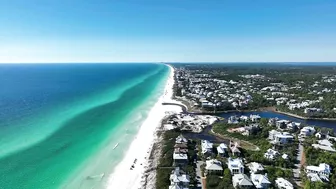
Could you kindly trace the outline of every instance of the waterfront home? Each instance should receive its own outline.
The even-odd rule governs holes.
[[[256,162],[252,162],[248,164],[247,164],[249,168],[251,173],[255,173],[259,172],[264,171],[264,168],[262,164]]]
[[[230,157],[228,159],[227,166],[228,164],[228,168],[233,176],[235,174],[240,174],[244,173],[244,166],[243,162],[241,158],[236,158],[234,159]]]
[[[227,145],[223,143],[221,143],[217,148],[218,155],[222,156],[226,155],[224,154],[227,153],[228,149]]]
[[[222,175],[223,171],[222,163],[219,160],[213,159],[206,161],[206,165],[205,169],[207,174],[211,174]]]
[[[266,159],[273,160],[281,154],[279,152],[272,149],[268,149],[265,153],[264,156]]]
[[[187,164],[188,162],[188,157],[186,153],[174,152],[173,154],[174,166],[182,166]]]
[[[304,111],[304,113],[310,116],[310,115],[314,115],[314,114],[323,112],[324,111],[320,108],[305,108]]]
[[[253,122],[257,122],[262,118],[258,115],[255,115],[251,114],[250,116],[250,120]]]
[[[237,117],[235,116],[230,116],[228,119],[228,123],[231,124],[238,124],[239,122]]]
[[[204,155],[208,154],[206,155],[211,155],[212,153],[213,147],[213,143],[212,143],[207,140],[202,140],[201,143],[202,154]]]
[[[241,116],[240,116],[239,120],[247,122],[249,119],[249,117],[244,115],[243,115]]]
[[[290,143],[294,140],[294,136],[293,136],[286,132],[281,133],[281,132],[275,130],[271,130],[270,132],[269,130],[269,139],[272,141],[269,141],[273,144],[282,145]]]
[[[277,118],[270,118],[268,121],[268,125],[271,126],[275,126],[276,124]]]
[[[188,140],[181,134],[176,138],[176,142],[174,143],[179,144],[187,144],[188,142]]]
[[[176,167],[172,172],[170,176],[170,180],[171,184],[169,187],[169,189],[188,189],[190,181],[190,176],[185,173],[178,167]]]
[[[299,136],[304,137],[310,136],[314,134],[316,132],[315,128],[310,126],[305,126],[307,127],[303,127],[300,131],[300,132]]]
[[[291,122],[287,120],[277,120],[275,124],[278,129],[286,129],[287,126],[286,125]]]
[[[248,189],[253,187],[253,184],[249,177],[245,174],[235,174],[234,176],[233,174],[232,180],[233,186],[236,188],[244,188]]]
[[[252,173],[251,176],[251,180],[256,188],[259,189],[268,189],[271,183],[268,178],[266,173],[265,175],[260,174],[256,174]]]
[[[294,189],[293,184],[291,183],[287,180],[283,178],[280,177],[275,180],[275,184],[278,189]]]
[[[331,165],[329,165],[325,163],[322,163],[318,165],[320,166],[307,166],[305,169],[305,170],[307,174],[307,178],[308,176],[311,180],[312,181],[321,181],[319,180],[329,181],[329,175],[330,175],[332,170],[330,166]]]
[[[319,139],[323,139],[327,138],[327,137],[329,133],[328,132],[324,132],[320,131],[321,132],[317,132],[315,135],[315,137]]]

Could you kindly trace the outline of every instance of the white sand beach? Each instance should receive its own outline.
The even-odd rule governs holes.
[[[182,111],[181,107],[169,105],[162,105],[163,102],[180,103],[172,99],[174,80],[174,68],[170,66],[170,74],[165,87],[165,91],[158,101],[150,111],[147,118],[143,123],[134,140],[131,144],[125,156],[121,162],[117,166],[111,175],[109,176],[106,188],[111,189],[136,189],[141,188],[143,180],[142,176],[143,176],[145,170],[148,163],[148,159],[156,136],[156,130],[161,126],[161,120],[168,114],[173,113],[178,113]],[[134,168],[130,169],[133,164]]]

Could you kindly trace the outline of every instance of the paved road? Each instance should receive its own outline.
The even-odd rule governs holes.
[[[295,167],[297,168],[293,169],[294,178],[299,179],[300,177],[301,163],[303,154],[304,146],[303,148],[302,144],[299,144],[298,149],[298,153],[297,158],[298,164],[295,164]],[[296,181],[297,186],[298,185],[301,185],[301,181]]]
[[[202,186],[202,179],[201,170],[200,166],[205,163],[202,161],[197,161],[196,165],[197,165],[196,171],[197,181],[197,189],[204,189]]]

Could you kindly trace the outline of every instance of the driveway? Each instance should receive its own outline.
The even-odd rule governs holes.
[[[197,189],[204,189],[202,183],[201,167],[202,163],[203,164],[205,163],[202,161],[197,161],[196,165],[197,165],[196,171],[197,181]]]

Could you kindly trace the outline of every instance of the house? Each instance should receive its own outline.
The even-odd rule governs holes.
[[[238,124],[239,122],[237,117],[235,116],[230,116],[228,119],[228,123],[231,124]]]
[[[305,108],[304,113],[308,115],[313,115],[317,113],[323,112],[324,111],[320,108]]]
[[[277,128],[280,129],[284,129],[288,126],[285,126],[291,121],[285,120],[277,120],[279,121],[275,121],[277,122],[275,123]]]
[[[241,153],[240,149],[239,151],[240,146],[238,142],[234,142],[230,141],[230,146],[229,146],[231,151],[233,155],[239,156]]]
[[[325,139],[326,138],[328,134],[327,133],[319,132],[315,134],[315,137],[319,139]]]
[[[213,143],[212,143],[207,140],[202,140],[201,143],[202,154],[211,154],[213,149]]]
[[[264,155],[265,158],[270,160],[274,160],[279,154],[280,156],[279,152],[272,149],[268,149]]]
[[[184,189],[188,189],[189,187],[190,180],[190,176],[186,174],[178,167],[176,167],[172,172],[170,176],[170,180],[171,184],[169,187],[169,189],[179,189],[177,188]]]
[[[176,166],[182,166],[187,164],[188,162],[188,157],[186,153],[173,153],[173,158],[175,167]]]
[[[257,122],[262,118],[258,115],[255,115],[251,114],[250,116],[250,120],[253,122]]]
[[[248,164],[248,166],[250,170],[251,173],[256,173],[264,170],[264,166],[263,168],[262,164],[256,162],[252,162]]]
[[[283,158],[281,159],[288,160],[289,156],[287,154],[283,154],[281,157]]]
[[[208,160],[206,161],[206,165],[205,169],[207,174],[215,173],[216,174],[221,174],[223,173],[223,169],[222,164],[221,162],[215,159],[210,159],[212,160]]]
[[[180,135],[176,138],[175,144],[187,144],[188,142],[188,141],[182,134]]]
[[[271,183],[268,178],[266,173],[265,175],[260,174],[256,174],[252,173],[251,176],[251,180],[256,188],[259,189],[268,189]]]
[[[218,155],[222,156],[226,155],[225,154],[228,150],[228,148],[226,144],[222,143],[217,147],[217,149]]]
[[[307,127],[303,127],[300,131],[300,132],[299,136],[304,137],[310,136],[314,134],[316,130],[315,129],[314,127],[306,126]]]
[[[270,132],[269,130],[269,139],[270,139],[272,144],[282,145],[290,143],[294,140],[294,136],[290,135],[289,133],[285,132],[282,133],[275,130],[271,130]]]
[[[251,188],[253,187],[253,183],[252,182],[248,176],[244,174],[235,174],[235,176],[234,174],[232,178],[233,186],[236,188]]]
[[[275,180],[275,184],[278,189],[294,189],[293,184],[291,183],[287,180],[283,178],[280,177]]]
[[[336,151],[333,147],[333,144],[327,139],[322,139],[324,140],[320,140],[319,139],[318,144],[312,144],[313,147],[319,149],[326,151],[332,152],[336,152]]]
[[[275,126],[276,124],[277,118],[270,118],[268,121],[268,125],[271,126]]]
[[[311,180],[312,181],[317,181],[324,180],[329,181],[329,175],[330,175],[332,170],[330,166],[331,165],[329,165],[325,163],[322,163],[318,165],[320,166],[307,166],[305,170],[307,174],[307,178],[308,176]]]
[[[240,174],[244,173],[244,165],[242,160],[243,159],[239,158],[234,159],[230,157],[228,159],[228,164],[227,162],[228,168],[233,176],[235,174]]]

